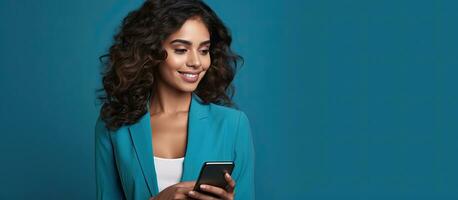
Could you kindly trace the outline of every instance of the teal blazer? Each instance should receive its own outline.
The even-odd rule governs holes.
[[[214,104],[204,104],[198,95],[192,94],[188,120],[188,136],[182,176],[181,181],[196,181],[204,161],[232,160],[235,164],[232,176],[236,182],[235,199],[240,200],[250,200],[255,198],[254,188],[254,150],[249,121],[243,112],[230,108]],[[152,136],[152,130],[150,124],[150,115],[148,111],[137,123],[120,127],[115,131],[109,131],[102,120],[98,118],[95,128],[95,156],[97,199],[104,199],[115,200],[119,199],[138,200],[146,200],[158,194],[158,187],[153,157]]]

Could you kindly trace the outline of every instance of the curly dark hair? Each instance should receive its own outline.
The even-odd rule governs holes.
[[[232,51],[230,47],[232,40],[229,30],[211,8],[200,0],[148,0],[139,8],[129,13],[123,20],[119,31],[114,37],[114,41],[107,54],[99,56],[104,68],[102,75],[103,88],[97,91],[104,93],[98,96],[102,104],[100,116],[109,130],[115,130],[124,125],[129,125],[137,122],[147,111],[147,104],[152,95],[155,84],[154,78],[157,68],[167,57],[167,53],[161,43],[170,35],[180,29],[186,20],[195,17],[199,17],[209,30],[211,43],[210,50],[211,64],[205,75],[194,92],[205,104],[212,103],[232,107],[236,106],[231,100],[235,92],[232,82],[236,73],[239,61],[243,62],[243,58]]]

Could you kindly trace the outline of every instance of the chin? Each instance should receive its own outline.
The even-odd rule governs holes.
[[[188,93],[194,92],[197,88],[197,84],[189,84],[187,85],[182,85],[179,87],[179,91],[180,90],[183,92],[190,92]]]

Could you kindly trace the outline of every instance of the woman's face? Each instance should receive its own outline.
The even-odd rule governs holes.
[[[178,31],[172,34],[163,42],[163,46],[167,53],[167,57],[165,61],[160,64],[159,69],[160,78],[163,84],[182,92],[193,92],[197,87],[210,65],[211,61],[209,49],[210,47],[210,34],[204,23],[199,20],[199,18],[191,18],[186,21]]]

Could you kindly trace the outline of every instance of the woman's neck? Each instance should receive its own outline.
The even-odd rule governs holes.
[[[179,91],[165,84],[158,83],[154,90],[150,102],[150,115],[165,114],[174,114],[179,113],[188,112],[191,100],[192,93]]]

